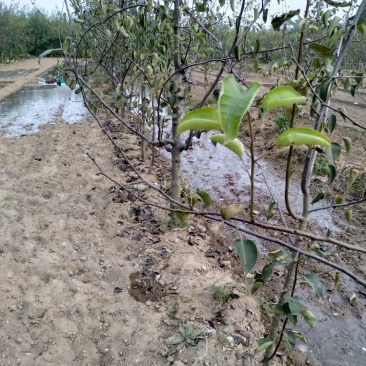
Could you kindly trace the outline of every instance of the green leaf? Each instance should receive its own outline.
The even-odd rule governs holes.
[[[328,100],[328,98],[331,88],[330,89],[331,84],[329,79],[325,79],[327,80],[323,80],[319,86],[319,95],[320,99],[324,102],[327,102]]]
[[[190,206],[194,207],[196,204],[199,198],[200,197],[196,194],[192,195],[194,196],[188,197],[188,202]]]
[[[345,212],[345,217],[347,221],[347,222],[351,222],[352,220],[352,210],[348,209],[346,209]]]
[[[333,62],[334,55],[333,57],[333,50],[330,48],[321,44],[317,43],[313,43],[307,46],[309,47],[309,48],[314,50],[322,59],[327,67],[329,65]]]
[[[273,216],[273,210],[275,206],[276,202],[272,201],[269,204],[266,217],[267,221],[271,219]]]
[[[174,213],[175,215],[182,224],[186,224],[189,214],[188,213],[184,213],[176,212]]]
[[[253,59],[253,67],[255,72],[258,72],[259,68],[259,64],[257,59]]]
[[[352,143],[351,139],[348,137],[343,137],[343,141],[345,146],[346,152],[347,154],[350,151]]]
[[[245,274],[250,272],[253,267],[255,266],[257,259],[258,255],[258,251],[256,245],[253,241],[249,240],[236,239],[233,244],[237,252],[243,269]]]
[[[341,18],[337,16],[335,16],[332,20],[329,26],[327,31],[328,37],[332,37],[331,36],[333,33],[335,29],[339,22],[340,22]]]
[[[286,264],[292,261],[293,259],[291,252],[285,249],[280,249],[269,253],[267,256],[267,260],[271,262],[274,261],[280,262],[281,263]]]
[[[177,97],[176,99],[176,94],[174,93],[170,93],[168,97],[169,103],[171,107],[175,107],[174,106],[176,103]]]
[[[287,21],[293,17],[300,14],[300,10],[294,10],[277,17],[273,18],[271,23],[274,30],[279,31],[281,26]]]
[[[236,138],[233,140],[229,140],[226,134],[215,134],[210,137],[211,141],[217,142],[223,145],[236,154],[241,158],[244,153],[244,146],[242,142],[238,139]]]
[[[328,185],[331,185],[334,180],[336,176],[336,170],[334,166],[332,165],[328,165]]]
[[[292,332],[296,338],[300,340],[304,343],[306,344],[306,337],[301,334],[300,332],[292,330]]]
[[[327,129],[329,133],[332,133],[336,125],[336,116],[334,115],[330,115],[328,119],[328,124]]]
[[[340,107],[339,109],[338,107],[338,112],[340,113],[342,117],[345,122],[347,121],[347,117],[346,110],[344,107]]]
[[[232,75],[229,75],[223,80],[221,92],[218,103],[218,107],[222,129],[225,134],[228,142],[236,137],[240,123],[244,115],[249,109],[261,86],[258,82],[255,82],[250,85],[246,92],[244,92],[241,86],[236,81]]]
[[[270,263],[263,267],[261,275],[261,279],[262,281],[266,281],[270,276],[272,273],[274,268],[280,264],[274,262],[272,263]]]
[[[235,9],[235,0],[230,0],[231,11],[232,10],[234,13]]]
[[[170,341],[170,344],[175,345],[185,341],[185,337],[184,336],[181,336],[177,337]]]
[[[263,22],[265,23],[267,22],[268,14],[268,9],[263,9]]]
[[[219,3],[222,8],[225,4],[225,0],[219,0]]]
[[[328,44],[329,47],[332,48],[334,48],[333,47],[344,33],[346,32],[346,29],[341,28],[334,32]]]
[[[211,205],[212,201],[212,199],[210,195],[206,192],[202,190],[197,189],[196,192],[196,193],[202,200],[206,208],[207,208]]]
[[[326,27],[327,28],[329,24],[328,22],[329,18],[333,13],[333,9],[331,9],[327,10],[324,14],[323,12],[322,19],[324,27]]]
[[[339,144],[337,143],[332,142],[330,148],[326,148],[325,152],[328,159],[332,162],[336,161],[339,157],[341,153],[341,148]]]
[[[242,205],[237,205],[233,204],[225,207],[222,207],[220,211],[221,211],[221,216],[226,220],[230,219],[240,214],[243,214],[244,212]]]
[[[253,56],[255,56],[258,52],[260,49],[260,41],[257,39],[256,38],[253,52]]]
[[[260,338],[258,341],[259,347],[255,350],[255,354],[262,352],[272,345],[273,343],[273,341],[268,337],[264,337],[266,338]]]
[[[306,105],[306,97],[300,95],[296,90],[289,86],[280,86],[273,89],[267,93],[264,97],[262,101],[262,107],[264,111],[268,111],[275,108],[282,107],[290,106],[294,104]]]
[[[295,127],[287,130],[280,134],[276,141],[277,146],[295,146],[299,145],[314,146],[318,145],[319,146],[330,147],[331,145],[330,140],[326,136],[315,130],[309,128],[303,127]]]
[[[292,315],[298,315],[303,309],[303,307],[300,300],[298,296],[291,296],[288,292],[284,294],[283,298],[288,302],[290,313]]]
[[[314,327],[316,323],[316,319],[312,312],[307,309],[303,309],[301,312],[301,314],[310,327],[312,328]]]
[[[314,274],[313,273],[309,273],[304,276],[305,281],[312,287],[315,292],[317,297],[320,298],[324,296],[324,288],[318,277]]]
[[[237,61],[240,62],[241,49],[240,45],[236,45],[234,48],[234,55]]]
[[[283,60],[281,60],[273,61],[268,64],[268,68],[270,73],[271,74],[281,67],[289,67],[292,65],[292,61],[287,59]]]
[[[353,185],[357,178],[360,172],[356,169],[355,168],[351,168],[349,174],[348,179],[347,190]]]
[[[348,7],[352,5],[352,2],[341,2],[329,0],[324,0],[327,4],[335,7]]]
[[[64,51],[63,50],[62,48],[58,48],[56,49],[49,49],[45,51],[38,56],[38,62],[40,65],[40,61],[46,56],[54,52]]]
[[[320,194],[319,192],[311,202],[311,204],[314,204],[319,201],[325,197],[325,193],[324,192],[320,192]]]
[[[296,342],[296,338],[292,331],[290,330],[286,330],[283,334],[283,338],[288,349],[288,350],[290,354],[293,350],[295,346]]]
[[[334,282],[334,288],[337,288],[341,277],[339,272],[336,272]]]
[[[357,25],[357,29],[360,33],[365,34],[366,32],[366,8],[364,8],[358,21]]]
[[[254,283],[251,289],[251,293],[252,295],[260,289],[264,284],[263,282],[259,281],[258,281]]]
[[[178,134],[188,130],[193,130],[197,129],[210,131],[211,130],[221,130],[221,126],[219,113],[217,108],[212,108],[209,107],[197,109],[186,114],[180,121],[177,131]]]

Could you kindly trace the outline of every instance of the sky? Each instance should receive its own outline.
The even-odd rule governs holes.
[[[21,5],[19,6],[27,5],[32,6],[33,2],[37,8],[42,8],[48,12],[51,12],[57,8],[61,11],[63,4],[63,0],[0,0],[7,5],[11,4],[12,2]],[[289,10],[298,9],[298,8],[303,9],[306,2],[305,0],[288,0],[286,4],[291,4]],[[286,8],[281,5],[278,5],[277,0],[273,0],[270,9],[270,13],[274,14],[276,12],[282,12],[282,8],[285,12]]]
[[[6,4],[6,5],[10,5],[12,2],[21,5],[19,6],[27,5],[32,6],[33,3],[37,8],[42,8],[50,13],[57,8],[61,10],[63,6],[63,0],[0,0]],[[289,10],[293,10],[300,9],[302,12],[305,8],[306,0],[288,0],[283,2],[279,5],[277,0],[272,0],[269,10],[270,15],[281,14]]]

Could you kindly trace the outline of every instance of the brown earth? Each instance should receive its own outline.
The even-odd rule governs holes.
[[[111,144],[97,124],[90,119],[71,125],[66,124],[58,117],[53,124],[44,125],[38,133],[14,139],[0,138],[1,165],[0,206],[0,365],[35,365],[106,365],[258,365],[261,356],[254,356],[258,338],[264,334],[259,305],[249,293],[249,286],[238,273],[230,271],[233,253],[213,238],[204,223],[195,219],[184,229],[169,229],[167,211],[146,206],[136,199],[135,195],[164,206],[164,202],[156,192],[142,183]],[[120,146],[144,177],[160,186],[160,177],[164,176],[164,166],[153,175],[147,175],[148,165],[139,158],[138,144],[133,136],[120,133],[118,126],[105,116],[104,122]],[[183,342],[175,343],[180,325],[186,329],[191,325],[201,332],[201,338],[194,341],[195,347]],[[33,61],[1,66],[0,71],[17,74],[21,70],[34,68]],[[129,188],[133,194],[127,194],[100,173],[87,154],[95,159],[104,172]],[[215,284],[216,298],[221,296],[220,287],[229,291],[229,302],[223,303],[213,298]],[[283,356],[276,364],[286,364]]]

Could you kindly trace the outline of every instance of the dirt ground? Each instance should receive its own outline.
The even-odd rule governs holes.
[[[66,124],[59,115],[53,124],[44,125],[38,133],[14,139],[1,138],[0,235],[0,365],[147,365],[204,366],[239,365],[252,366],[259,365],[260,356],[254,356],[258,338],[264,336],[267,319],[263,317],[262,307],[270,296],[267,291],[254,298],[250,293],[251,281],[244,279],[227,240],[214,238],[206,223],[195,218],[185,229],[169,229],[167,211],[142,205],[133,195],[164,205],[157,193],[143,184],[91,118],[76,124]],[[159,187],[166,172],[166,164],[162,161],[154,175],[147,174],[149,165],[141,160],[136,139],[132,136],[123,134],[115,121],[105,116],[103,120],[105,127],[144,177]],[[195,347],[183,342],[173,344],[179,334],[179,325],[187,329],[191,324],[202,333]],[[282,353],[275,360],[275,365],[311,365],[312,361],[299,351],[291,360]],[[0,72],[7,71],[7,78],[35,68],[32,62],[0,67]],[[133,194],[126,194],[99,172],[87,154],[94,158],[105,173],[130,189]],[[222,284],[228,292],[229,302],[224,303],[212,298]],[[346,257],[345,261],[357,260],[358,273],[364,273],[364,256]],[[350,229],[362,243],[365,236],[356,225]],[[363,309],[356,305],[356,312],[362,317]],[[345,302],[345,295],[341,300],[343,306]]]
[[[227,247],[216,254],[214,248],[219,246],[203,222],[194,219],[185,229],[169,230],[167,212],[160,209],[151,209],[118,189],[118,186],[101,175],[87,154],[91,155],[107,174],[128,187],[136,194],[161,202],[154,191],[142,184],[114,149],[97,124],[90,119],[76,124],[65,124],[59,115],[53,124],[44,125],[38,133],[13,139],[0,138],[1,165],[0,206],[0,365],[35,365],[109,365],[257,365],[261,356],[254,356],[258,338],[264,334],[259,305],[249,293],[249,287],[239,275],[230,270],[233,255]],[[119,137],[118,142],[142,173],[146,175],[147,167],[141,160],[133,137],[122,134],[115,130]],[[173,344],[179,333],[179,326],[186,328],[190,325],[201,331],[201,339],[196,340],[196,347],[184,342]],[[225,303],[213,298],[213,285],[229,290],[229,302]],[[33,68],[33,62],[13,64],[14,70]],[[160,184],[156,176],[148,175],[149,180]],[[280,357],[277,364],[286,364],[286,357]],[[114,127],[107,118],[106,125]],[[8,64],[4,71],[12,71]]]

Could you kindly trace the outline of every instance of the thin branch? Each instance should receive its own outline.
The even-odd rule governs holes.
[[[366,201],[366,198],[362,198],[364,199],[356,200],[352,201],[341,204],[335,204],[323,207],[315,208],[316,209],[312,209],[308,212],[310,213],[322,210],[333,208],[346,207],[358,204]]]

